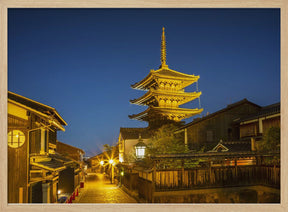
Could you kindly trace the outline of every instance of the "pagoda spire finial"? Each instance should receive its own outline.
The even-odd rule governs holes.
[[[168,65],[166,65],[166,44],[165,33],[165,29],[163,26],[162,30],[162,34],[161,45],[161,65],[160,67],[162,68],[167,67],[168,69]]]

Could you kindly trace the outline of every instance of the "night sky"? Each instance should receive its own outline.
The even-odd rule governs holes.
[[[129,100],[142,96],[145,92],[132,89],[130,85],[142,80],[152,69],[157,70],[160,64],[160,48],[162,27],[166,27],[167,55],[167,63],[171,69],[188,74],[200,75],[198,86],[201,92],[200,105],[205,109],[201,116],[216,111],[245,98],[261,106],[272,104],[280,101],[280,9],[275,9],[9,9],[8,16],[8,90],[55,108],[68,124],[66,131],[58,133],[58,140],[83,149],[89,157],[101,152],[103,144],[117,144],[120,127],[146,127],[147,123],[129,119],[128,115],[135,114],[144,111],[146,107],[130,104]],[[199,107],[199,100],[182,106],[188,108]],[[185,91],[195,91],[197,85],[193,84]],[[186,123],[194,119],[186,119]]]

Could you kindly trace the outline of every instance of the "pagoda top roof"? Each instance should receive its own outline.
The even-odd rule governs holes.
[[[169,67],[161,67],[160,69],[156,70],[151,70],[149,74],[142,80],[130,86],[132,87],[132,88],[144,90],[148,90],[153,83],[153,80],[161,78],[163,79],[178,80],[189,82],[184,85],[184,87],[185,87],[197,81],[200,77],[200,76],[191,75],[182,73],[168,68]]]
[[[147,90],[158,82],[154,79],[158,79],[160,78],[170,80],[180,80],[185,83],[181,84],[182,88],[181,89],[197,81],[200,77],[198,76],[186,74],[170,69],[166,63],[166,42],[165,29],[163,26],[162,30],[161,45],[161,59],[160,57],[161,64],[158,70],[151,70],[149,74],[142,80],[130,86],[135,89],[146,90]]]
[[[187,78],[191,78],[195,79],[193,78],[198,77],[198,76],[191,75],[182,73],[168,68],[162,68],[160,69],[159,69],[155,71],[154,71],[157,75],[168,76],[166,77],[170,76],[180,78],[189,77]]]

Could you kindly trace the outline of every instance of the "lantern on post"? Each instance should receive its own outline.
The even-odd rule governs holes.
[[[145,153],[146,145],[141,138],[141,134],[139,134],[139,140],[138,138],[139,142],[135,145],[136,155],[137,159],[143,159],[145,155]]]

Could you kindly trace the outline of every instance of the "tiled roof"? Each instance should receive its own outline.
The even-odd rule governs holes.
[[[218,151],[217,150],[219,146],[224,146],[222,147],[224,151],[224,152],[228,152],[231,153],[235,152],[236,153],[251,152],[251,142],[249,141],[234,141],[228,142],[229,141],[225,142],[219,142],[218,144],[211,148],[211,150],[207,152],[220,152]],[[223,151],[219,151],[221,152]]]
[[[246,152],[251,151],[251,143],[249,142],[223,142],[222,144],[230,150],[227,151],[232,152]]]
[[[176,130],[177,131],[184,129],[190,126],[205,120],[217,115],[224,112],[228,111],[233,108],[237,107],[244,104],[250,104],[260,108],[262,107],[249,101],[246,98],[242,100],[232,104],[227,105],[227,107],[213,113],[206,116],[202,118],[199,118],[195,119],[191,122]]]
[[[28,107],[38,111],[44,114],[49,115],[55,115],[55,116],[59,122],[63,125],[67,125],[67,124],[54,108],[51,107],[33,100],[20,95],[12,92],[8,91],[8,99],[9,99],[24,105]]]
[[[256,113],[250,115],[242,119],[241,118],[239,122],[251,120],[263,117],[272,115],[280,113],[280,103],[281,102],[277,103],[260,108],[262,109]]]
[[[70,145],[66,143],[61,142],[57,140],[57,143],[55,144],[59,145],[57,146],[62,145],[72,149],[78,150],[83,154],[85,154],[85,151],[77,147]]]
[[[147,129],[149,128],[120,128],[120,131],[122,138],[126,140],[127,139],[137,139],[139,138],[139,134],[141,134],[141,138],[144,139],[149,139],[151,136],[151,134],[149,130]]]
[[[58,153],[54,153],[56,154],[50,154],[49,156],[53,159],[66,163],[71,162],[72,162],[74,161],[70,159],[66,157],[65,157],[62,155]]]
[[[31,165],[38,166],[38,167],[46,169],[52,171],[50,170],[54,171],[62,169],[65,169],[66,168],[63,163],[55,159],[51,158],[51,160],[45,160],[36,162],[32,162]]]

